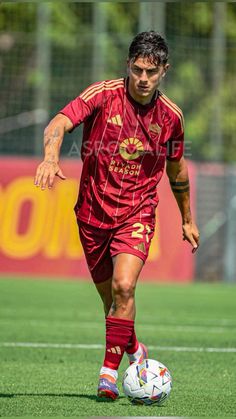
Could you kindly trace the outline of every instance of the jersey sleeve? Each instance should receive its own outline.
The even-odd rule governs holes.
[[[100,107],[103,101],[103,91],[102,86],[104,82],[95,83],[90,86],[81,93],[80,95],[70,102],[63,108],[59,112],[66,116],[72,121],[73,127],[71,131],[86,120],[88,118]]]
[[[173,134],[172,136],[167,143],[167,159],[171,161],[179,161],[183,155],[184,151],[184,121],[182,112],[180,111],[181,112],[176,113],[174,117],[174,121]]]

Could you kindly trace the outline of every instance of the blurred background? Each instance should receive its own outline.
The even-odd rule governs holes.
[[[51,195],[35,190],[32,185],[32,176],[42,153],[43,130],[49,120],[68,102],[94,81],[125,76],[127,51],[133,36],[140,31],[153,29],[165,36],[169,44],[171,67],[161,89],[183,110],[186,123],[186,146],[185,153],[188,158],[192,183],[192,205],[201,233],[201,246],[195,258],[181,241],[181,226],[166,226],[165,215],[169,219],[175,218],[176,204],[170,194],[166,180],[160,186],[160,195],[167,196],[159,215],[160,223],[149,263],[143,275],[148,279],[199,281],[236,281],[236,119],[235,115],[236,93],[236,2],[88,2],[6,3],[2,2],[0,6],[0,213],[0,273],[58,275],[60,269],[64,276],[88,276],[78,240],[74,219],[68,223],[64,216],[70,213],[76,198],[81,167],[80,154],[82,126],[67,136],[62,148],[62,155],[69,180],[66,186],[58,184]],[[172,247],[169,246],[170,235],[174,236]],[[169,199],[168,214],[165,206]],[[59,212],[58,205],[64,210]]]

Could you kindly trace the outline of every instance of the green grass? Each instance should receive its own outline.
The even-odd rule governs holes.
[[[0,281],[0,416],[187,416],[224,416],[236,416],[236,353],[231,353],[188,351],[178,351],[172,347],[217,348],[236,348],[236,318],[235,313],[236,287],[216,284],[174,285],[139,284],[137,291],[137,334],[147,345],[160,348],[150,350],[150,358],[157,359],[167,365],[173,375],[173,389],[169,399],[163,407],[132,406],[123,395],[121,385],[122,375],[127,366],[127,360],[125,356],[120,367],[119,384],[121,396],[115,403],[97,403],[96,396],[98,374],[104,354],[103,349],[49,348],[3,347],[2,342],[24,342],[39,343],[104,344],[104,317],[100,301],[92,284],[88,282],[4,279]]]

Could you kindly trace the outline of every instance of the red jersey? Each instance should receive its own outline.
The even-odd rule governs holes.
[[[146,105],[138,104],[130,95],[127,88],[128,79],[121,79],[98,82],[93,84],[60,111],[72,121],[74,128],[83,122],[84,126],[81,154],[83,163],[79,195],[75,209],[78,219],[88,224],[101,228],[110,228],[115,227],[126,221],[132,216],[142,219],[144,215],[151,215],[155,218],[155,208],[158,202],[157,186],[162,176],[166,158],[172,160],[179,160],[183,153],[183,118],[181,110],[162,93],[158,90],[150,103]]]

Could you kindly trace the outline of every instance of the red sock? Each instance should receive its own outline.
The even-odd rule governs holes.
[[[122,359],[123,355],[132,336],[134,328],[134,320],[123,319],[112,317],[106,317],[106,349],[104,361],[103,366],[113,369],[117,370],[119,366]]]
[[[128,345],[126,351],[128,354],[133,354],[138,350],[139,344],[139,343],[136,336],[135,330],[133,330],[133,333],[130,340]]]

